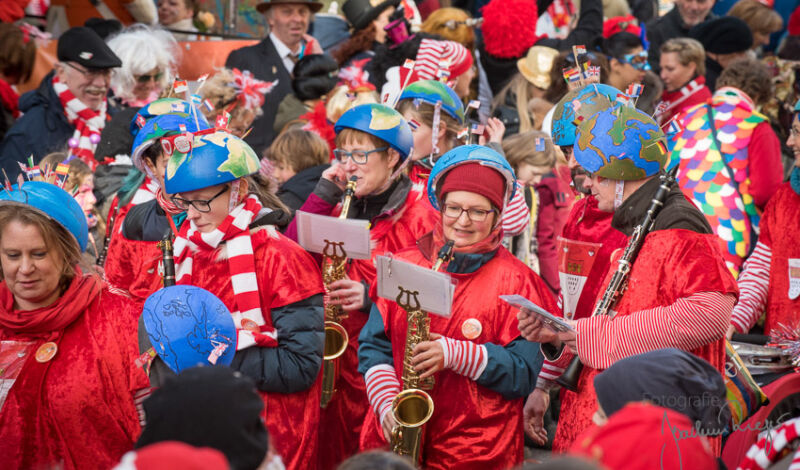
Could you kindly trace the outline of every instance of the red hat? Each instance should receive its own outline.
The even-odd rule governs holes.
[[[218,450],[206,447],[199,448],[177,441],[162,441],[125,454],[114,470],[164,470],[178,468],[189,470],[226,470],[230,467],[224,454]]]
[[[593,426],[577,437],[569,451],[572,455],[588,457],[610,470],[650,470],[654,469],[675,470],[692,468],[713,469],[717,467],[708,439],[698,434],[687,416],[672,410],[641,402],[629,404],[611,416],[605,426]]]
[[[621,16],[610,18],[603,23],[603,38],[607,39],[616,34],[622,32],[627,32],[639,36],[641,33],[641,29],[638,25],[636,18],[631,15]]]
[[[787,31],[790,36],[800,36],[800,6],[793,11],[788,20]]]
[[[439,199],[442,200],[447,193],[454,191],[466,191],[479,194],[487,198],[493,206],[502,210],[504,206],[506,190],[506,181],[502,174],[488,166],[477,163],[467,163],[455,167],[446,174],[439,193]]]
[[[492,0],[481,9],[484,22],[481,28],[486,52],[497,58],[521,58],[538,39],[536,32],[536,25],[538,17],[536,0]]]
[[[441,67],[446,65],[446,69],[449,74],[447,81],[454,80],[469,69],[473,63],[472,55],[464,46],[457,42],[446,40],[437,40],[425,38],[421,42],[417,54],[414,66],[415,80],[435,80],[439,79],[438,73]]]

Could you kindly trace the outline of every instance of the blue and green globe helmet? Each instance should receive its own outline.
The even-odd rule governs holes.
[[[149,296],[143,305],[142,318],[147,335],[155,352],[173,372],[179,373],[191,367],[217,365],[227,366],[231,363],[237,347],[237,333],[231,313],[222,301],[213,294],[201,288],[189,285],[175,285],[158,290]]]
[[[501,174],[506,182],[506,195],[505,200],[506,204],[511,200],[515,192],[516,178],[513,169],[505,158],[497,152],[489,147],[477,145],[463,145],[448,151],[437,160],[431,172],[427,185],[427,194],[430,202],[436,210],[440,210],[440,202],[438,198],[438,189],[440,183],[448,172],[461,165],[471,163],[478,163],[493,168]]]
[[[142,159],[142,155],[146,149],[152,145],[157,144],[158,140],[164,137],[184,132],[193,133],[210,128],[203,114],[198,114],[197,119],[192,115],[181,113],[170,113],[156,116],[146,121],[145,125],[136,134],[132,148],[131,158],[134,166],[141,171],[146,173],[145,165]]]
[[[619,94],[623,93],[613,87],[603,84],[589,84],[584,87],[569,91],[555,106],[552,119],[551,134],[554,144],[561,146],[571,146],[575,142],[577,122],[580,119],[587,119],[594,114],[611,107]]]
[[[334,125],[334,130],[337,134],[345,128],[357,130],[374,136],[386,142],[399,153],[403,162],[410,155],[413,145],[413,137],[410,127],[401,114],[392,108],[385,105],[372,103],[356,106],[343,113]]]
[[[575,160],[588,172],[608,179],[630,181],[643,179],[656,174],[665,168],[668,159],[668,155],[665,136],[660,127],[649,115],[632,107],[619,105],[599,112],[580,123],[577,129],[577,137],[573,146]]]
[[[10,191],[4,189],[0,191],[0,205],[11,204],[28,207],[37,211],[61,225],[73,236],[82,252],[86,250],[88,242],[88,226],[85,214],[77,201],[68,193],[54,184],[38,181],[23,182],[22,186],[14,185]]]
[[[465,117],[462,102],[454,90],[440,81],[436,80],[421,80],[408,85],[403,91],[399,99],[400,101],[408,99],[421,101],[429,104],[435,106],[438,102],[442,103],[442,110],[457,121],[459,125],[464,125]]]
[[[165,154],[169,156],[165,177],[165,189],[168,194],[181,193],[205,188],[233,181],[254,174],[259,170],[260,162],[253,149],[241,139],[221,129],[209,129],[192,135],[180,134],[163,138],[161,142]]]
[[[184,116],[193,115],[192,106],[189,102],[178,98],[162,98],[151,102],[139,109],[130,124],[130,132],[134,137],[142,129],[147,121],[157,116],[168,114],[174,114]],[[206,120],[195,106],[199,119]]]

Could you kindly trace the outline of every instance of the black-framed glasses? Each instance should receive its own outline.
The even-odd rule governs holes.
[[[155,74],[140,75],[136,77],[136,81],[143,84],[148,83],[152,80],[156,82],[160,81],[163,76],[163,72],[159,72]]]
[[[184,211],[188,210],[190,206],[199,212],[203,213],[207,213],[211,211],[210,203],[220,196],[228,190],[228,186],[226,185],[216,194],[208,200],[191,200],[185,199],[175,196],[171,197],[172,202],[180,209]]]
[[[99,77],[106,79],[110,78],[112,71],[110,68],[104,69],[84,69],[76,66],[69,62],[64,62],[64,64],[73,69],[77,71],[89,79],[93,79]]]
[[[366,164],[368,156],[373,153],[385,152],[389,147],[387,146],[382,147],[370,150],[354,150],[349,152],[342,149],[335,148],[333,151],[336,160],[341,163],[345,163],[350,157],[355,163],[361,165]]]
[[[466,213],[469,219],[474,222],[484,222],[491,213],[495,212],[494,208],[490,210],[471,208],[465,209],[459,206],[453,205],[444,205],[442,212],[447,217],[457,219],[461,217],[461,214]]]

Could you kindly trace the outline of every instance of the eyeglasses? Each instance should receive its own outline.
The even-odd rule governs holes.
[[[89,78],[91,80],[100,77],[106,79],[110,78],[112,71],[110,68],[106,69],[88,69],[90,70],[80,68],[68,62],[64,62],[64,64],[73,69],[81,73],[85,77]]]
[[[442,212],[447,217],[457,219],[461,217],[461,214],[466,213],[469,219],[474,222],[484,222],[487,218],[489,214],[495,212],[495,209],[488,210],[472,208],[466,209],[453,205],[445,205]]]
[[[172,202],[180,209],[184,211],[188,210],[190,206],[199,212],[203,213],[207,213],[211,211],[210,203],[216,199],[228,190],[228,186],[226,185],[214,196],[207,200],[191,200],[185,199],[175,196],[171,197]]]
[[[136,77],[136,81],[143,84],[148,83],[152,80],[157,82],[160,81],[163,76],[163,72],[159,72],[159,73],[148,75],[140,75]]]
[[[347,161],[347,158],[351,158],[355,163],[361,165],[366,164],[368,156],[373,153],[385,152],[389,147],[386,146],[370,150],[354,150],[349,152],[338,148],[333,151],[335,157],[338,162],[343,163]]]
[[[790,133],[793,138],[797,138],[800,137],[800,129],[799,129],[793,125],[790,129]]]
[[[630,64],[631,66],[640,71],[652,70],[648,61],[648,52],[644,50],[636,54],[625,54],[621,62]]]

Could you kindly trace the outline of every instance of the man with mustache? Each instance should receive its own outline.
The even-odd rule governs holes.
[[[94,169],[99,163],[93,156],[102,131],[108,119],[106,96],[108,92],[112,68],[121,67],[121,62],[98,34],[85,26],[68,29],[59,39],[57,49],[58,62],[53,69],[42,81],[38,88],[23,95],[19,101],[19,107],[24,114],[11,128],[0,145],[0,166],[11,181],[15,181],[21,170],[18,162],[26,162],[30,155],[36,164],[49,153],[57,151],[67,151],[69,159],[78,158]]]
[[[576,137],[576,121],[589,118],[593,114],[611,106],[619,91],[612,87],[600,84],[589,84],[584,87],[569,92],[555,106],[551,133],[554,143],[559,146],[567,159],[571,174],[573,190],[584,197],[574,203],[558,242],[557,256],[561,291],[559,302],[564,316],[571,320],[590,316],[605,274],[609,268],[611,252],[624,246],[627,239],[623,233],[611,227],[612,214],[599,210],[597,199],[583,186],[588,174],[577,162],[573,155],[573,144]],[[547,440],[547,432],[544,428],[543,417],[549,405],[550,398],[549,391],[563,371],[556,363],[545,359],[534,390],[529,397],[524,408],[525,430],[532,439],[542,446]],[[543,348],[546,359],[550,352]]]
[[[228,57],[225,66],[231,69],[249,70],[257,79],[269,82],[277,80],[277,83],[262,106],[263,114],[253,122],[253,130],[245,140],[260,155],[272,142],[275,136],[273,127],[279,104],[285,96],[292,92],[292,76],[294,65],[298,60],[308,54],[322,54],[322,48],[307,32],[313,14],[320,10],[323,4],[313,0],[268,0],[257,5],[257,10],[263,14],[269,27],[270,34],[257,44],[232,51]]]

